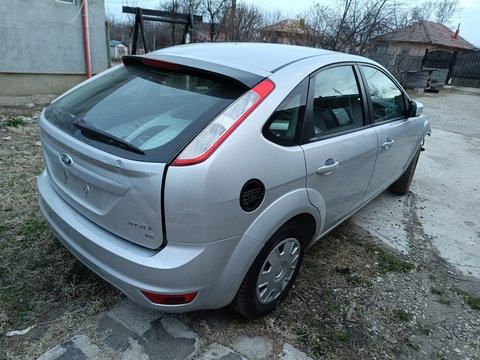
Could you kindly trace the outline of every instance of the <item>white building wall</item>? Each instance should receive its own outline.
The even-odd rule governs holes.
[[[59,0],[2,0],[0,4],[0,43],[3,49],[0,53],[0,73],[49,74],[86,74],[85,64],[82,13],[81,8],[82,0],[75,0],[73,4]],[[108,64],[106,44],[104,0],[88,0],[89,26],[92,72],[95,74],[107,69]]]

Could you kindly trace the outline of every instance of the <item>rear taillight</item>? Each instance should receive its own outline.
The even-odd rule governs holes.
[[[208,125],[193,139],[173,162],[172,166],[184,166],[197,164],[206,160],[225,140],[258,105],[272,92],[275,87],[274,83],[267,78],[236,100],[219,115]]]
[[[172,295],[153,293],[145,291],[141,292],[151,301],[156,304],[167,305],[176,305],[187,304],[194,300],[197,294],[197,292],[185,294]]]

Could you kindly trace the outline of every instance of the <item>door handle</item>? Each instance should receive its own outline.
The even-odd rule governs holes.
[[[382,145],[381,147],[383,150],[387,150],[392,147],[395,142],[395,140],[389,137]]]
[[[339,162],[332,159],[328,159],[325,163],[326,164],[322,166],[317,169],[317,174],[320,175],[328,175],[332,173],[333,171],[339,167]]]

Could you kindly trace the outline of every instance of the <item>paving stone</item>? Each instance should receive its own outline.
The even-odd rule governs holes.
[[[84,335],[77,335],[55,347],[49,350],[38,358],[37,360],[83,360],[96,359],[100,358],[100,351],[98,347],[91,342],[90,338]]]
[[[310,357],[309,357],[304,353],[297,349],[293,346],[287,343],[285,343],[282,348],[282,353],[278,356],[277,360],[314,360]]]
[[[196,311],[189,314],[190,318],[196,321],[206,322],[209,326],[219,330],[226,330],[231,322],[238,317],[238,313],[236,313],[233,309],[229,307],[225,307],[225,308],[213,310]]]
[[[142,335],[150,329],[150,323],[164,316],[164,313],[158,311],[145,309],[135,304],[130,300],[126,299],[120,303],[107,313],[110,317],[122,324],[137,334]]]
[[[128,339],[129,345],[129,346],[127,350],[122,354],[122,360],[150,360],[150,356],[145,353],[143,348],[141,344],[134,339],[130,338]]]
[[[235,352],[230,348],[221,345],[216,343],[213,343],[207,347],[202,354],[196,360],[246,360],[244,357]]]
[[[104,333],[109,334],[102,340],[106,345],[112,349],[119,352],[124,352],[131,347],[129,340],[130,338],[140,343],[144,342],[141,336],[137,334],[130,329],[126,327],[123,323],[117,321],[111,317],[107,314],[102,314],[98,319],[97,330]]]
[[[233,347],[238,353],[251,360],[261,360],[269,358],[271,356],[273,349],[273,341],[265,337],[258,336],[252,337],[243,336],[239,336],[233,340]]]
[[[168,333],[174,337],[181,338],[191,339],[195,340],[195,342],[199,343],[199,340],[197,334],[184,324],[177,320],[169,316],[165,316],[160,319],[163,326]]]
[[[176,328],[172,331],[172,323],[176,322],[182,324],[177,321],[170,318],[170,329],[168,326],[164,326],[164,322],[162,322],[165,318],[154,320],[151,325],[151,329],[144,334],[144,339],[143,348],[145,353],[148,354],[151,360],[182,360],[186,359],[194,354],[196,350],[196,336],[188,338],[182,336],[183,332]],[[176,323],[175,326],[180,327]]]
[[[111,334],[105,338],[104,343],[115,351],[123,352],[123,359],[133,359],[137,360],[146,359],[161,359],[182,360],[194,355],[200,345],[197,334],[177,320],[158,311],[144,309],[128,300],[124,300],[117,306],[99,318],[99,331],[109,331]]]

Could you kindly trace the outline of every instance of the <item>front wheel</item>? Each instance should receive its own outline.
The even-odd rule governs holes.
[[[232,306],[243,315],[249,318],[256,318],[264,316],[274,311],[279,304],[285,299],[297,275],[303,259],[305,239],[305,230],[298,221],[292,220],[280,228],[270,239],[256,258],[246,275],[234,300]]]
[[[413,158],[405,171],[399,179],[395,181],[391,186],[390,184],[389,190],[393,193],[399,195],[404,195],[408,192],[413,179],[413,178],[418,161],[421,150],[421,146],[415,154]]]

